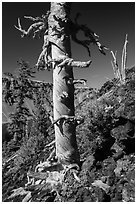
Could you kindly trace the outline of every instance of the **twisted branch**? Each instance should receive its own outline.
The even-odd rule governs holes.
[[[40,70],[47,69],[49,71],[51,68],[51,55],[50,57],[51,51],[51,42],[50,44],[49,40],[47,32],[48,34],[48,30],[45,32],[44,39],[43,49],[40,55],[36,64],[37,69]]]
[[[70,24],[71,36],[71,37],[73,41],[79,44],[80,44],[86,48],[88,52],[88,53],[90,57],[90,52],[89,45],[92,43],[96,45],[101,53],[105,55],[106,55],[105,50],[104,52],[105,48],[107,50],[109,49],[107,48],[99,42],[99,37],[95,32],[90,29],[85,25],[79,25],[77,22],[77,20],[80,14],[77,14],[76,19],[75,17],[75,22],[74,24],[71,20]],[[77,34],[80,30],[83,31],[84,35],[90,39],[87,40],[79,40],[76,35],[77,35]]]
[[[89,67],[92,61],[90,60],[86,62],[76,61],[74,61],[74,59],[67,57],[63,57],[65,58],[52,59],[52,62],[56,62],[58,65],[58,67],[63,68],[64,66],[68,66],[80,68],[85,68]]]
[[[38,22],[33,24],[29,27],[27,31],[26,31],[23,29],[22,29],[19,17],[18,20],[18,27],[15,25],[14,27],[21,32],[22,32],[21,38],[22,37],[27,36],[31,36],[29,35],[33,33],[33,38],[37,35],[35,34],[43,30],[44,28],[44,23],[42,22]]]
[[[119,69],[117,60],[116,55],[117,52],[114,53],[112,50],[111,53],[113,58],[113,62],[111,61],[112,66],[114,71],[115,77],[121,80],[121,75]]]
[[[51,42],[49,41],[48,30],[45,33],[44,38],[44,42],[43,49],[40,55],[36,64],[37,69],[40,70],[47,69],[49,72],[52,68],[52,62],[54,62],[54,60],[52,60],[51,55],[51,45],[54,45],[55,46],[63,52],[64,52],[65,55],[67,56],[67,55],[58,45],[53,42]]]

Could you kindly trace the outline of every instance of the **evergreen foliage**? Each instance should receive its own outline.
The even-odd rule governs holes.
[[[47,202],[51,200],[55,202],[78,201],[82,202],[84,201],[91,202],[104,201],[108,202],[113,201],[134,201],[134,170],[135,142],[134,131],[135,113],[134,109],[135,105],[134,97],[135,95],[134,82],[134,68],[126,69],[126,84],[119,85],[117,82],[111,89],[107,90],[107,86],[103,85],[94,98],[89,94],[90,97],[86,98],[87,94],[83,95],[83,91],[78,89],[75,96],[77,104],[79,96],[84,97],[82,100],[84,102],[79,101],[81,105],[77,105],[76,112],[75,114],[85,118],[84,122],[85,123],[77,127],[77,140],[82,163],[81,169],[79,174],[80,184],[76,179],[75,181],[71,171],[69,171],[65,177],[65,182],[52,191],[47,184],[34,185],[33,189],[25,188],[25,193],[23,189],[25,185],[27,172],[31,170],[34,171],[35,167],[40,161],[45,162],[51,151],[49,147],[45,148],[46,144],[55,139],[54,138],[54,134],[51,135],[49,131],[46,131],[49,126],[50,122],[47,115],[47,122],[45,125],[46,118],[41,117],[44,114],[43,109],[42,92],[39,92],[39,96],[35,102],[36,109],[33,118],[29,124],[29,138],[23,137],[22,142],[20,146],[14,145],[14,148],[10,148],[12,139],[7,145],[6,150],[3,143],[3,152],[5,151],[3,158],[3,201],[22,201],[29,190],[31,193],[31,201],[43,202]],[[13,194],[12,190],[19,188],[18,192],[14,192],[15,197],[9,196]],[[104,94],[99,95],[100,90],[104,87]],[[89,89],[89,93],[94,91]],[[53,99],[48,98],[50,102]],[[50,89],[47,85],[47,89],[50,90]],[[10,149],[10,154],[7,153]],[[40,122],[40,117],[42,121]]]

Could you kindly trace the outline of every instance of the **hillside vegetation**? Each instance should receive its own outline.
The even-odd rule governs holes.
[[[76,89],[75,94],[75,99],[76,115],[84,118],[84,123],[83,123],[77,127],[77,139],[81,160],[81,167],[78,176],[79,179],[75,179],[71,171],[71,170],[67,172],[63,182],[57,186],[51,189],[51,187],[42,180],[42,182],[34,185],[26,186],[27,180],[27,172],[30,171],[34,172],[36,165],[42,161],[43,163],[48,158],[52,150],[48,147],[45,146],[54,140],[54,131],[52,126],[49,130],[50,122],[48,115],[44,118],[33,119],[29,121],[29,128],[27,138],[25,136],[19,141],[11,137],[11,139],[3,142],[3,162],[2,170],[3,194],[2,196],[3,202],[18,202],[22,201],[41,202],[135,202],[135,68],[126,69],[126,82],[122,85],[115,79],[106,82],[98,91],[91,88],[87,89]],[[52,99],[49,97],[51,107],[49,108],[52,116]],[[44,120],[44,127],[41,126],[43,123],[42,119]]]

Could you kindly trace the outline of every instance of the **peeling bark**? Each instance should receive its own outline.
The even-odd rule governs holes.
[[[36,66],[38,70],[42,69],[53,70],[53,100],[54,116],[52,124],[54,124],[55,130],[55,138],[56,154],[59,163],[66,164],[80,164],[80,156],[78,150],[76,139],[76,126],[82,123],[84,119],[75,119],[74,96],[74,84],[79,83],[84,83],[85,85],[86,80],[74,80],[73,73],[73,67],[82,68],[86,68],[90,66],[91,60],[86,62],[76,61],[71,57],[71,48],[70,39],[81,45],[85,47],[90,55],[89,44],[95,44],[98,48],[101,53],[105,55],[105,50],[109,50],[99,42],[99,36],[85,25],[79,25],[77,21],[79,14],[78,14],[73,22],[69,19],[70,13],[70,9],[71,3],[65,2],[51,2],[51,7],[49,12],[41,17],[36,17],[26,16],[24,17],[34,22],[27,30],[22,29],[19,17],[18,20],[18,26],[14,27],[21,32],[23,37],[32,35],[33,38],[43,36],[44,38],[44,44]],[[77,33],[81,30],[88,39],[89,40],[79,40],[77,37]]]
[[[66,56],[70,59],[71,57],[70,34],[69,26],[69,22],[70,4],[65,2],[66,3],[59,3],[51,2],[51,10],[48,20],[48,24],[49,28],[48,33],[51,44],[52,59],[67,59]],[[74,84],[67,84],[64,78],[66,77],[74,80],[73,74],[73,70],[72,66],[66,63],[62,64],[61,69],[57,62],[53,62],[53,66],[56,68],[53,71],[53,93],[54,115],[54,121],[61,117],[62,115],[73,116],[74,118]],[[79,164],[80,160],[76,139],[75,124],[73,121],[69,121],[65,120],[59,127],[57,124],[54,124],[55,128],[56,151],[56,155],[59,161],[59,162],[71,164],[69,163],[75,163]],[[63,93],[67,93],[63,100],[58,100]],[[62,33],[61,37],[57,34],[61,31]],[[57,45],[55,47],[54,43]]]

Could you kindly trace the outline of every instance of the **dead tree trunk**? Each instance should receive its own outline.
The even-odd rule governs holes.
[[[43,49],[39,57],[36,65],[38,69],[47,70],[53,69],[53,92],[54,114],[54,119],[53,123],[55,127],[55,137],[56,155],[60,163],[69,164],[80,164],[80,159],[76,139],[76,126],[80,124],[84,120],[77,119],[75,118],[74,97],[74,84],[78,83],[82,83],[87,80],[75,80],[73,76],[73,67],[84,68],[89,67],[91,61],[84,62],[78,61],[74,61],[71,57],[71,50],[70,39],[86,48],[90,56],[89,46],[91,43],[96,45],[101,53],[105,55],[104,49],[106,49],[98,40],[99,36],[91,30],[85,25],[79,25],[77,21],[79,15],[76,15],[74,22],[70,19],[70,3],[66,2],[52,2],[50,10],[46,15],[42,15],[42,17],[37,17],[25,16],[25,18],[32,20],[34,23],[29,27],[27,31],[23,30],[21,26],[20,19],[18,19],[18,26],[14,26],[22,33],[22,37],[32,35],[34,39],[37,35],[39,37],[44,35],[44,42]],[[87,39],[85,40],[79,40],[77,37],[77,32],[82,31]]]
[[[50,14],[48,20],[48,24],[49,28],[48,32],[49,40],[51,43],[51,58],[54,59],[61,60],[67,58],[71,58],[70,32],[69,27],[69,19],[70,7],[69,3],[58,3],[52,2],[51,7]],[[69,116],[74,116],[75,112],[74,107],[74,84],[72,83],[74,78],[73,75],[73,67],[66,64],[60,67],[58,63],[53,62],[53,66],[55,66],[53,72],[53,93],[54,115],[54,121],[64,115]],[[77,145],[76,138],[76,121],[72,119],[73,120],[69,120],[61,119],[55,124],[54,123],[55,129],[56,151],[56,155],[59,161],[64,163],[78,163],[79,165],[80,158]]]

